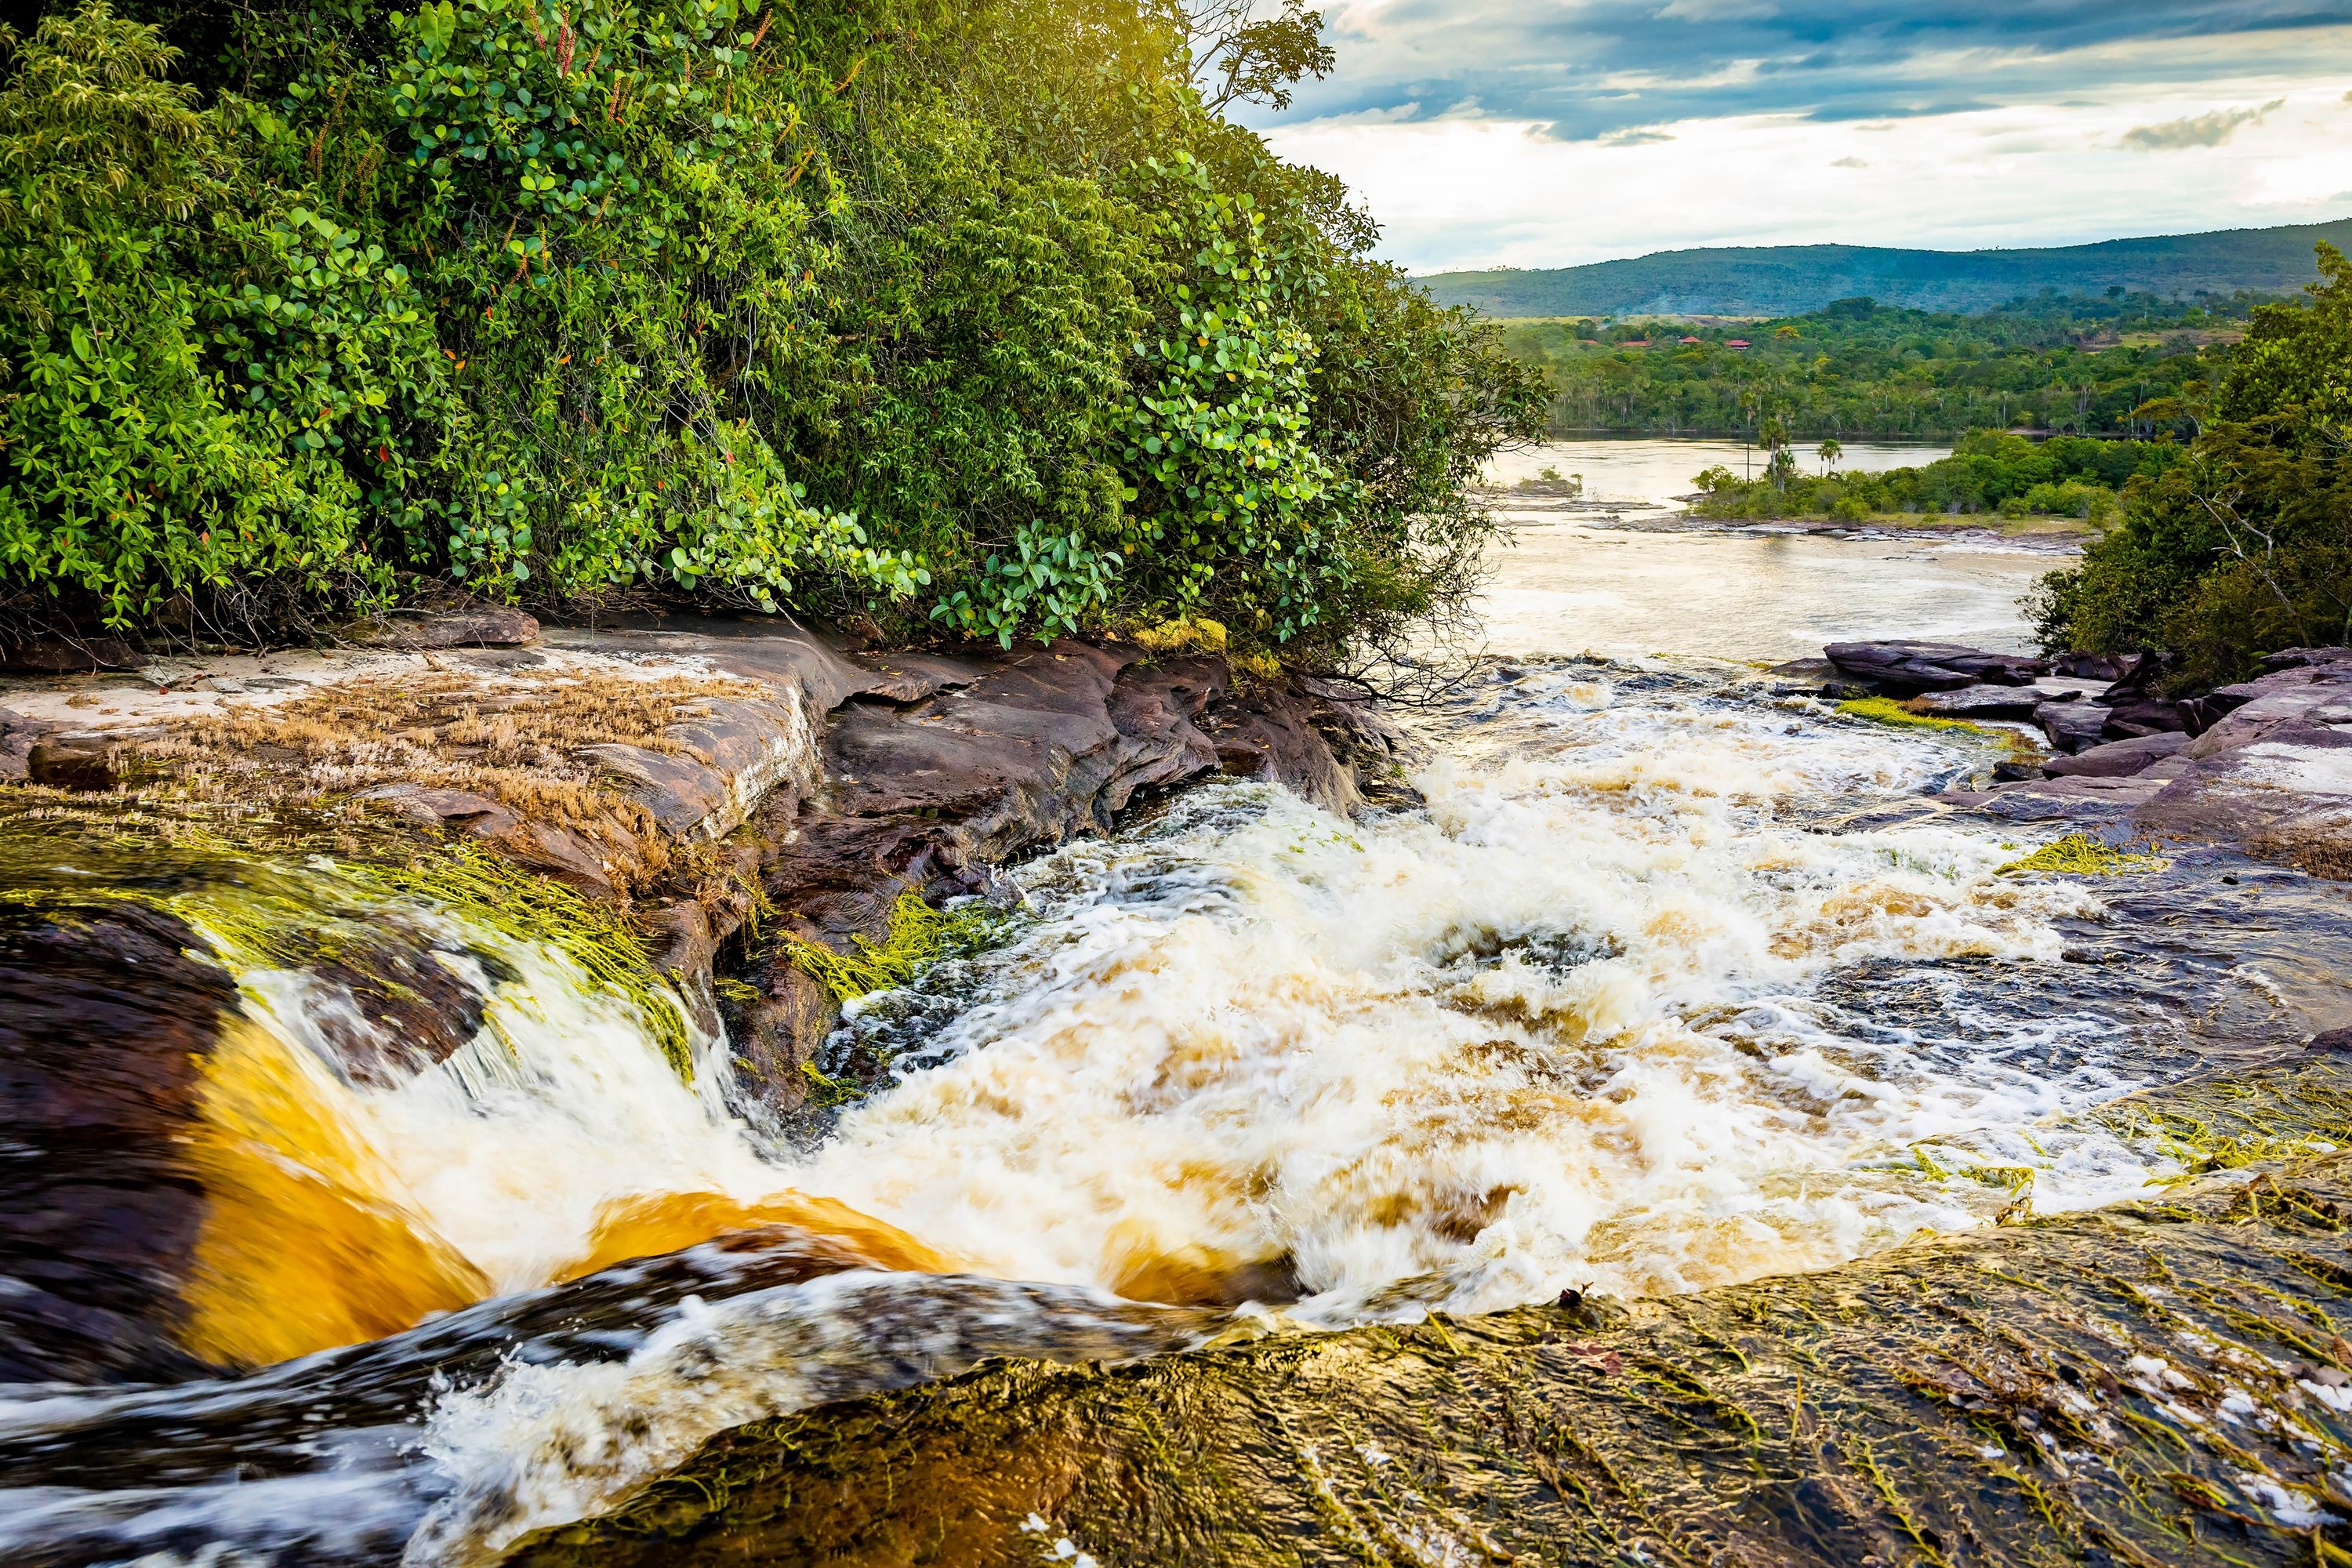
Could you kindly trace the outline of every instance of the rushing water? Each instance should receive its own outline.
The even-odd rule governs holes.
[[[2000,872],[2035,836],[1922,800],[1990,765],[1985,745],[1861,726],[1727,665],[1546,657],[1503,668],[1423,718],[1424,808],[1340,821],[1271,786],[1226,784],[1192,792],[1112,840],[1078,843],[1016,872],[1025,901],[1002,945],[853,1007],[826,1065],[883,1078],[813,1149],[785,1148],[734,1111],[721,1042],[698,1040],[692,1086],[670,1070],[639,1015],[550,952],[452,929],[489,1002],[477,1042],[430,1069],[366,1085],[323,1069],[356,1022],[314,975],[258,966],[240,974],[264,1097],[237,1102],[285,1162],[337,1150],[335,1175],[483,1299],[402,1332],[230,1380],[169,1386],[0,1390],[0,1559],[17,1561],[477,1563],[525,1531],[605,1508],[726,1426],[1016,1353],[1072,1361],[1168,1352],[1218,1338],[1500,1308],[1575,1290],[1664,1293],[1834,1264],[1916,1234],[2113,1201],[2170,1167],[2079,1112],[2219,1057],[2255,1054],[2346,1008],[2344,979],[2306,954],[2344,949],[2345,918],[2288,873],[2215,862],[2103,885]],[[1808,626],[1852,617],[1851,579],[1900,592],[1902,572],[1858,556],[1848,575],[1776,589]],[[1650,642],[1708,647],[1742,630],[1692,594],[1648,599]],[[1580,645],[1573,619],[1522,626],[1517,647]],[[1759,652],[1782,652],[1769,621],[1748,623]],[[1725,542],[1633,535],[1659,552]]]

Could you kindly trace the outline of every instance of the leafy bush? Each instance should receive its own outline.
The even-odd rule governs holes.
[[[430,330],[407,272],[331,221],[247,180],[239,127],[230,108],[198,109],[192,88],[162,79],[172,55],[147,29],[124,26],[98,8],[48,19],[0,91],[0,569],[16,588],[78,593],[112,625],[127,624],[198,589],[270,584],[301,594],[369,599],[389,584],[388,561],[372,551],[368,512],[399,485],[405,465],[378,452],[395,421],[435,416],[441,404]]]
[[[1488,529],[1462,491],[1499,442],[1537,431],[1541,390],[1487,335],[1366,258],[1373,232],[1332,181],[1286,165],[1202,107],[1168,14],[1135,0],[911,0],[760,11],[760,0],[436,0],[409,16],[359,0],[265,4],[178,62],[155,32],[92,3],[20,42],[0,93],[0,570],[19,604],[45,595],[68,614],[133,627],[166,610],[266,619],[369,605],[430,579],[547,605],[625,593],[875,618],[902,636],[932,628],[999,641],[1207,613],[1244,641],[1325,656],[1460,598]]]

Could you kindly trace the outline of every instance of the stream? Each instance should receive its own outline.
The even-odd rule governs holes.
[[[852,1005],[819,1066],[877,1089],[793,1136],[742,1109],[722,1041],[688,1029],[691,1082],[673,1069],[647,1005],[595,987],[572,957],[384,889],[348,889],[334,918],[412,930],[480,999],[478,1032],[432,1067],[357,1076],[336,1068],[372,1030],[331,976],[257,958],[234,965],[243,1026],[210,1088],[288,1162],[329,1168],[367,1216],[306,1257],[429,1310],[416,1326],[224,1380],[0,1387],[0,1558],[13,1563],[482,1563],[530,1531],[607,1509],[730,1426],[1015,1355],[1076,1363],[1174,1353],[1237,1339],[1494,1310],[1562,1293],[1671,1294],[1839,1264],[1916,1236],[2113,1203],[2178,1169],[2171,1153],[2081,1113],[2213,1066],[2263,1060],[2352,1016],[2352,914],[2337,889],[2217,853],[2183,855],[2161,871],[2100,880],[2002,872],[2051,832],[1943,809],[1927,796],[1986,772],[1999,751],[1981,738],[1895,731],[1846,719],[1732,660],[1813,652],[1826,635],[1945,631],[2021,646],[2013,601],[2050,557],[1911,543],[1634,534],[1528,521],[1488,601],[1489,637],[1509,662],[1413,717],[1424,807],[1338,819],[1271,785],[1226,782],[1183,793],[1126,826],[1013,868],[1019,899],[986,949]],[[310,1287],[278,1256],[209,1309],[221,1342],[257,1342]]]

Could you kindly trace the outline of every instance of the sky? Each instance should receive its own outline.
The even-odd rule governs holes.
[[[1836,242],[1963,249],[2311,222],[2352,216],[2352,0],[1323,0],[1338,69],[1323,82],[1304,84],[1288,111],[1244,113],[1279,152],[1346,178],[1384,226],[1382,254],[1419,272],[1483,266],[1556,267],[1692,246]]]

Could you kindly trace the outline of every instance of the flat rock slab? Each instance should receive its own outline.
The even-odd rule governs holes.
[[[2029,720],[2051,697],[2034,686],[1978,685],[1947,690],[1927,692],[1908,700],[1906,706],[1914,711],[1927,715],[1964,720]]]
[[[2190,742],[2187,733],[2173,731],[2101,743],[2075,754],[2053,759],[2045,767],[2051,775],[2063,777],[2126,777],[2140,774],[2158,763],[2184,750]]]
[[[2125,816],[2154,798],[2165,785],[2164,781],[2135,777],[2103,777],[2090,776],[2034,779],[1998,784],[1987,791],[1949,791],[1939,797],[1954,804],[1970,805],[2011,820],[2044,820],[2073,816],[2104,819]]]
[[[541,627],[536,617],[511,606],[480,604],[457,609],[393,611],[345,628],[345,639],[361,647],[384,647],[413,650],[440,650],[465,647],[517,647],[537,639]]]
[[[2024,686],[2051,672],[2047,663],[2024,656],[1988,652],[1956,644],[1907,640],[1831,643],[1824,649],[1825,658],[1843,673],[1872,682],[1890,693],[1904,695],[1955,689],[1979,684]]]
[[[2101,743],[2106,737],[2108,710],[2102,704],[2076,700],[2042,702],[2032,710],[2032,720],[2041,727],[2053,748],[2063,753],[2075,754]]]

